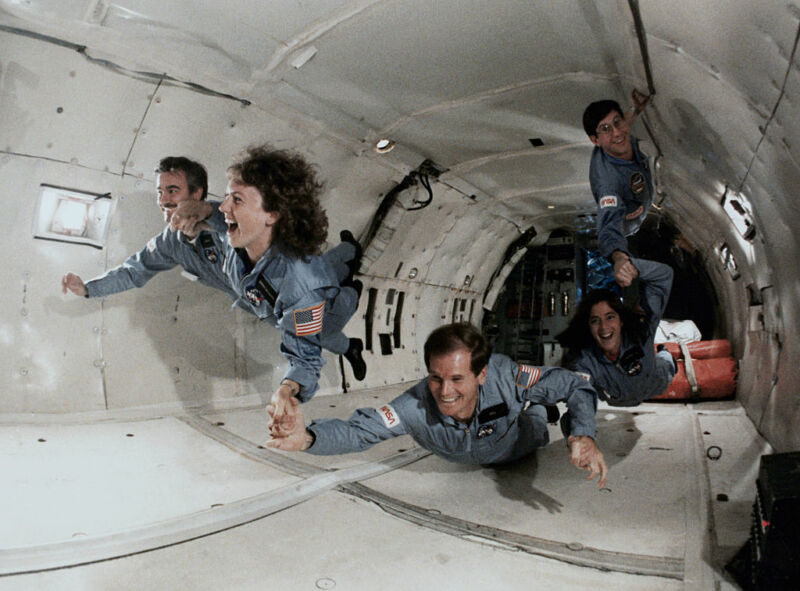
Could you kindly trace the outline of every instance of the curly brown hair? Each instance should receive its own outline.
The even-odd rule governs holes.
[[[303,257],[320,254],[327,238],[328,222],[327,216],[318,199],[324,185],[317,180],[314,168],[299,154],[282,150],[277,150],[265,144],[258,146],[250,146],[234,158],[227,170],[228,178],[257,189],[262,197],[262,206],[265,211],[279,213],[279,218],[273,229],[273,241],[282,251],[291,256]]]

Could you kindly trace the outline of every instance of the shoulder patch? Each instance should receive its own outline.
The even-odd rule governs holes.
[[[314,306],[300,310],[293,311],[293,315],[295,327],[295,334],[298,336],[304,336],[317,334],[322,331],[325,302],[323,301]]]
[[[625,215],[625,220],[630,220],[634,219],[638,217],[644,212],[644,208],[641,205],[633,211]]]
[[[538,368],[533,366],[521,364],[519,367],[519,371],[516,380],[516,385],[524,388],[528,388],[538,382],[541,376],[541,370]]]
[[[397,426],[401,423],[399,416],[393,408],[392,406],[388,404],[376,409],[383,422],[386,427],[390,429]]]
[[[148,241],[146,247],[149,252],[154,252],[156,248],[156,241],[155,236]]]
[[[618,205],[618,200],[616,196],[612,195],[608,195],[603,197],[599,201],[599,208],[615,207],[619,206]]]
[[[585,372],[580,372],[576,371],[575,374],[588,382],[591,382],[591,375]]]

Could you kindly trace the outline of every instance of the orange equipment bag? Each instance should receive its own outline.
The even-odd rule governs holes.
[[[696,384],[695,392],[687,376],[686,361],[678,343],[664,343],[667,349],[677,361],[678,370],[672,382],[664,393],[650,400],[686,400],[727,398],[734,396],[736,388],[737,363],[731,356],[730,343],[726,340],[712,340],[691,342],[687,344],[694,372]]]

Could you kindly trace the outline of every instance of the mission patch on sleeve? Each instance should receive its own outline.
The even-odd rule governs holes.
[[[387,404],[377,409],[377,411],[384,423],[387,428],[392,428],[400,425],[400,420],[398,415],[391,405]]]
[[[614,207],[618,207],[618,202],[617,197],[613,195],[608,195],[610,196],[605,196],[600,199],[599,204],[600,208]]]

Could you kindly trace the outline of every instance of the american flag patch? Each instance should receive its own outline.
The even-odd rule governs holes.
[[[618,203],[617,197],[612,195],[613,196],[605,196],[600,199],[599,204],[600,208],[613,207],[617,207]]]
[[[312,307],[300,310],[295,310],[293,314],[295,326],[295,334],[298,336],[312,335],[320,332],[322,328],[325,303],[324,301]]]
[[[541,378],[541,372],[539,368],[532,366],[522,364],[521,363],[516,381],[517,385],[524,388],[528,388],[535,384]]]

